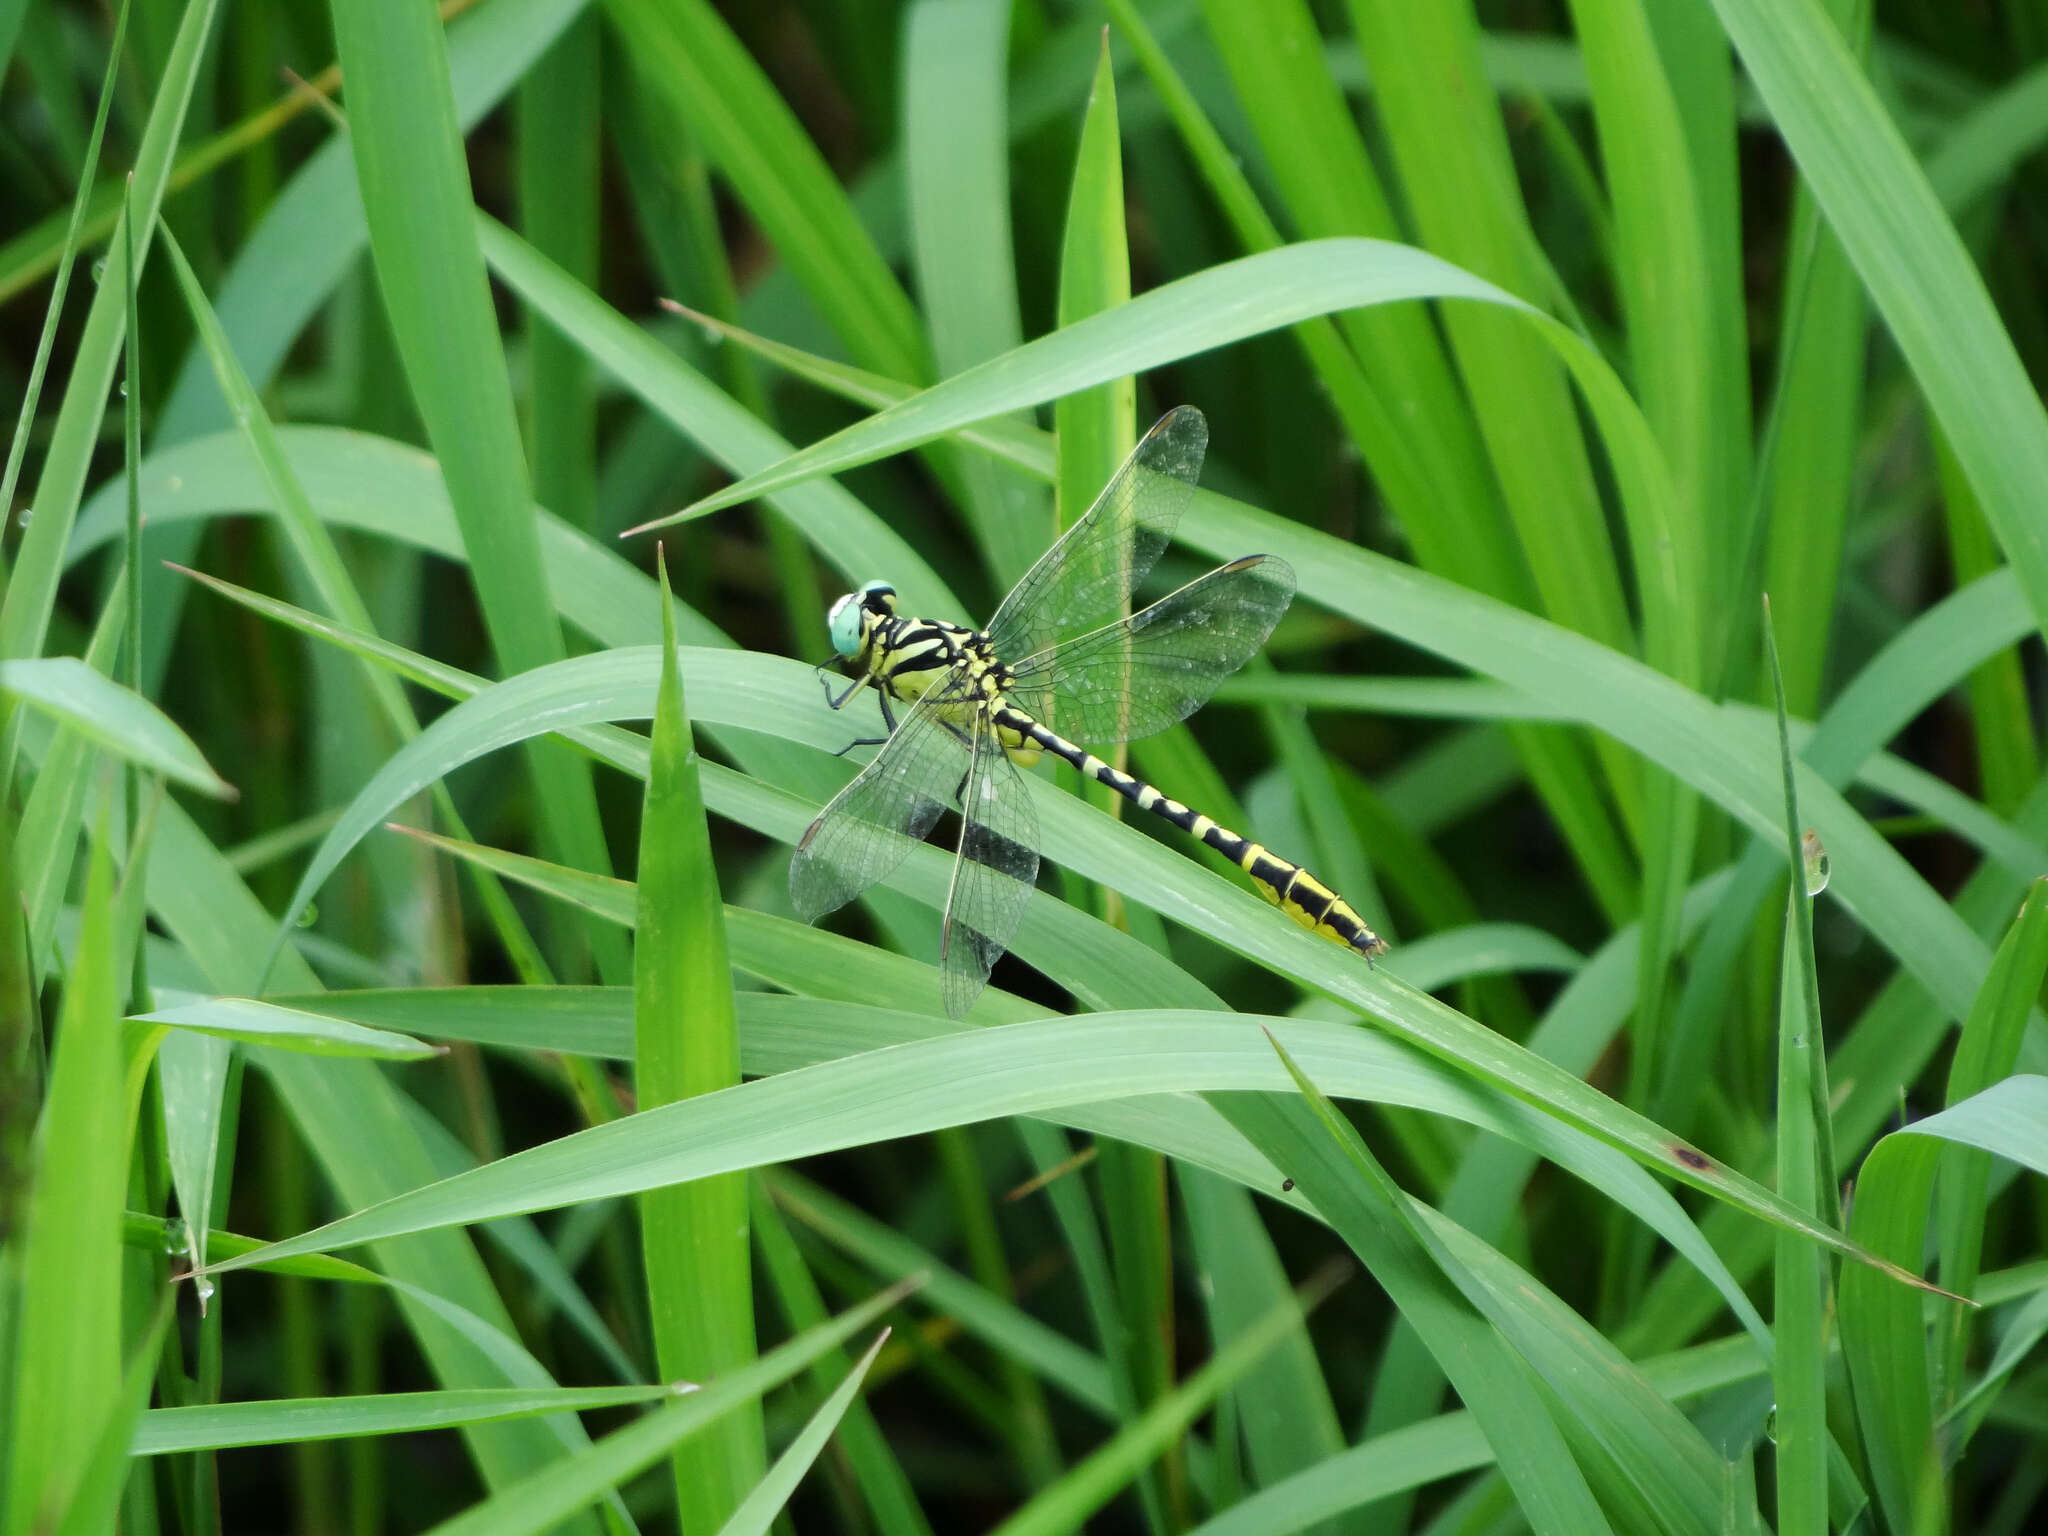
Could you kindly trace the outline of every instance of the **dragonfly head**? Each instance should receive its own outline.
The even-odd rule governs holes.
[[[831,642],[838,654],[848,659],[858,656],[863,649],[874,626],[895,614],[895,589],[885,581],[869,581],[856,591],[845,594],[834,603],[828,614],[828,629]]]

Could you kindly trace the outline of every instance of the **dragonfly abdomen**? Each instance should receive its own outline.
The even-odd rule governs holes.
[[[1251,877],[1260,893],[1303,927],[1371,958],[1388,948],[1350,904],[1307,870],[1227,828],[1062,737],[1021,711],[1005,706],[995,712],[994,724],[1065,760],[1084,775],[1119,792],[1142,809],[1154,813],[1224,855]]]

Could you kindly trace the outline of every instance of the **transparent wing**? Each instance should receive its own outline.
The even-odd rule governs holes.
[[[1006,660],[1032,655],[1124,616],[1131,592],[1156,561],[1188,503],[1207,448],[1207,422],[1196,408],[1184,405],[1162,417],[1144,437],[1085,514],[1023,576],[1002,603],[987,629],[996,655]]]
[[[963,1017],[986,985],[992,966],[1008,947],[1034,888],[1039,861],[1037,820],[1020,773],[989,731],[985,720],[977,721],[972,762],[962,801],[962,837],[947,903],[941,947],[942,994],[948,1015]]]
[[[939,680],[906,715],[875,757],[824,809],[803,835],[791,860],[789,882],[791,902],[801,920],[809,922],[839,907],[891,873],[928,832],[957,791],[969,763],[968,743],[940,716],[939,707],[964,697],[963,675],[958,669]]]
[[[1014,667],[1006,698],[1016,707],[1070,738],[1091,744],[1137,739],[1168,728],[1201,708],[1218,686],[1264,645],[1295,593],[1293,569],[1277,557],[1258,555],[1234,561],[1190,583],[1129,618],[1042,651]]]

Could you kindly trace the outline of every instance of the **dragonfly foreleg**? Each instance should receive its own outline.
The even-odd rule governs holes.
[[[878,746],[884,744],[896,730],[896,722],[885,691],[878,688],[876,694],[888,733],[881,737],[854,738],[831,755],[842,757],[853,749],[864,746]],[[836,711],[843,709],[858,692],[872,681],[872,674],[863,674],[835,697],[822,667],[817,669],[823,686],[828,706]]]
[[[830,686],[832,679],[826,675],[822,666],[816,669],[829,707],[836,711],[841,710],[860,690],[868,685],[872,679],[870,674],[865,674],[853,680],[846,689],[835,697]],[[885,703],[884,710],[886,719],[888,709]]]

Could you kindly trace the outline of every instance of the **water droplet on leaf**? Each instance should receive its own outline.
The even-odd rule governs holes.
[[[1825,890],[1829,881],[1830,865],[1826,850],[1814,830],[1809,827],[1802,836],[1801,844],[1805,889],[1809,896],[1817,896]]]

